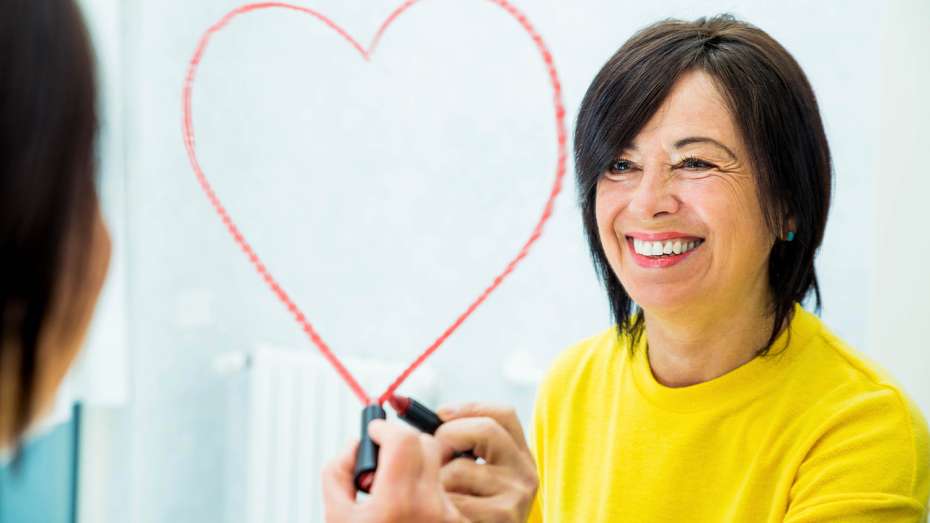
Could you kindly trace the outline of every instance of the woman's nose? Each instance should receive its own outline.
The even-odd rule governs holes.
[[[650,220],[665,214],[673,214],[679,210],[680,202],[672,189],[670,173],[666,166],[651,168],[646,168],[628,206],[629,211],[637,218],[644,221]]]

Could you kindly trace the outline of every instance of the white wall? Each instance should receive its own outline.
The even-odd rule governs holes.
[[[309,18],[281,12],[260,13],[237,21],[215,39],[204,58],[194,100],[200,158],[211,181],[261,256],[339,354],[411,358],[439,334],[503,265],[528,234],[542,206],[554,170],[554,132],[545,73],[530,41],[503,11],[484,1],[426,0],[396,22],[369,66],[328,31]],[[237,3],[229,0],[125,2],[123,30],[127,205],[131,401],[109,466],[125,467],[110,490],[122,498],[111,521],[218,521],[222,513],[225,427],[222,381],[210,368],[215,356],[231,350],[249,350],[264,342],[313,350],[286,311],[272,296],[220,225],[190,172],[181,137],[181,88],[186,65],[202,31]],[[806,70],[818,94],[836,165],[835,201],[819,265],[826,321],[844,338],[893,369],[926,410],[930,407],[924,381],[929,360],[918,345],[926,332],[927,294],[907,291],[926,284],[918,256],[907,259],[907,270],[890,250],[867,256],[881,241],[912,242],[919,222],[916,189],[906,218],[900,218],[894,187],[917,188],[920,158],[897,153],[896,184],[886,184],[888,160],[875,147],[927,143],[890,141],[899,122],[924,130],[926,119],[902,111],[893,121],[880,102],[900,96],[897,83],[880,79],[920,74],[898,70],[914,57],[882,50],[882,45],[903,46],[897,37],[884,41],[874,22],[886,14],[869,2],[680,1],[659,3],[529,0],[518,3],[550,45],[561,74],[570,124],[588,84],[601,65],[633,31],[664,16],[692,17],[729,11],[764,28],[789,49]],[[563,347],[610,324],[606,302],[590,267],[570,178],[544,237],[521,267],[432,359],[449,401],[490,400],[515,404],[527,420],[533,389],[504,378],[506,361],[520,356],[541,370]],[[301,3],[321,9],[365,43],[396,2],[323,0]],[[897,28],[899,17],[919,28],[912,3],[891,9],[888,27]]]
[[[875,219],[869,254],[872,259],[871,284],[873,288],[869,321],[869,352],[894,374],[922,409],[925,417],[930,416],[930,281],[927,268],[930,261],[930,235],[927,231],[930,180],[923,160],[930,152],[930,39],[927,27],[930,22],[930,3],[919,0],[904,0],[890,3],[882,25],[882,56],[878,71],[881,77],[881,126],[879,163],[872,172],[874,191],[872,199]]]

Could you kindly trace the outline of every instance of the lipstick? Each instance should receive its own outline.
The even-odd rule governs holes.
[[[375,419],[386,419],[386,414],[382,407],[376,404],[371,404],[363,409],[362,413],[360,442],[356,452],[356,460],[354,470],[354,485],[358,491],[369,493],[373,483],[378,463],[379,446],[371,439],[368,430],[368,424]],[[412,398],[394,395],[388,400],[398,417],[422,432],[433,435],[443,422],[437,414]],[[462,457],[474,460],[478,459],[472,451],[466,451],[453,453],[453,459]]]
[[[443,422],[439,416],[428,408],[415,400],[408,397],[394,395],[388,400],[398,417],[422,432],[433,435]]]
[[[443,422],[439,416],[427,407],[412,398],[396,395],[394,395],[388,400],[398,417],[422,432],[433,435]],[[473,460],[478,459],[472,451],[455,452],[452,458],[457,458],[464,457]]]
[[[373,404],[366,407],[362,412],[360,441],[356,453],[356,458],[354,472],[354,483],[357,490],[368,493],[373,483],[375,472],[377,468],[379,447],[370,437],[368,430],[369,423],[375,419],[386,419],[386,412],[378,404]]]

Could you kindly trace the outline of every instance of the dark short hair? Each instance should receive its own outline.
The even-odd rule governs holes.
[[[575,129],[576,176],[585,231],[596,271],[606,288],[611,310],[619,332],[632,335],[634,342],[642,335],[644,316],[611,269],[600,241],[595,213],[596,184],[620,151],[628,147],[666,98],[677,80],[686,72],[698,70],[710,75],[720,90],[748,150],[758,189],[758,197],[767,226],[779,238],[785,231],[789,217],[796,221],[796,236],[793,242],[776,241],[769,256],[768,269],[774,319],[770,339],[758,352],[765,355],[791,316],[795,303],[801,303],[813,292],[818,310],[822,303],[813,260],[824,235],[832,187],[832,172],[830,154],[815,95],[801,67],[783,47],[765,32],[728,14],[693,21],[665,20],[638,31],[610,58],[591,83],[581,105]]]
[[[64,288],[62,274],[80,274],[89,262],[87,246],[92,233],[97,206],[95,179],[96,94],[94,64],[90,41],[79,10],[72,0],[14,0],[4,2],[0,25],[0,375],[7,382],[0,384],[1,404],[14,411],[5,413],[14,442],[25,430],[36,408],[34,397],[41,365],[39,350],[41,334],[54,307],[59,306],[67,320],[69,296],[82,282]]]

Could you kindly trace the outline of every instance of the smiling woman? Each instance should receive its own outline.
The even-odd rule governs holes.
[[[771,193],[800,193],[798,178],[826,179],[820,186],[829,191],[829,164],[818,170],[797,171],[797,176],[775,176],[771,188],[764,188],[757,181],[747,150],[711,75],[697,69],[683,74],[656,112],[630,144],[625,146],[598,182],[594,208],[602,252],[626,291],[654,317],[686,312],[692,318],[718,316],[721,303],[733,303],[759,312],[767,308],[769,300],[775,302],[770,338],[754,340],[761,354],[767,351],[784,324],[794,302],[801,300],[808,289],[790,289],[781,279],[769,288],[768,254],[774,247],[784,249],[776,240],[785,238],[788,230],[806,230],[803,241],[819,243],[825,221],[797,223],[795,215],[827,214],[808,212],[801,205],[771,197]],[[784,247],[793,257],[772,268],[770,273],[798,272],[816,284],[812,247],[805,256],[803,249]],[[766,222],[765,209],[758,201],[784,211]],[[771,147],[774,154],[786,154],[788,145]],[[674,242],[685,243],[685,252],[674,254]],[[639,314],[631,330],[643,327],[644,316]],[[772,165],[785,165],[781,158],[766,158]],[[781,310],[781,301],[786,302],[787,310]]]
[[[703,24],[664,23],[636,35],[607,63],[591,84],[579,115],[576,132],[577,173],[586,233],[599,272],[607,287],[616,321],[636,335],[642,331],[644,316],[635,314],[630,295],[610,268],[608,256],[598,239],[596,198],[600,180],[630,180],[628,170],[645,168],[628,155],[658,139],[673,140],[663,144],[674,156],[676,180],[716,179],[690,184],[690,190],[714,190],[708,186],[719,182],[728,185],[737,201],[720,203],[747,204],[754,216],[740,215],[741,220],[760,218],[771,237],[785,239],[790,231],[796,243],[775,242],[770,249],[757,249],[768,261],[768,278],[774,301],[772,325],[768,342],[759,348],[766,352],[792,311],[793,305],[813,291],[819,306],[820,299],[813,259],[823,238],[830,201],[831,185],[830,153],[813,90],[794,59],[764,32],[722,17]],[[746,190],[755,191],[758,201],[746,202]],[[663,122],[670,135],[655,136]],[[736,248],[752,248],[747,243]]]
[[[814,259],[823,238],[831,193],[831,157],[813,90],[793,57],[764,31],[726,15],[692,22],[662,21],[639,32],[621,47],[594,79],[580,108],[575,137],[577,180],[588,243],[617,325],[576,345],[560,355],[539,391],[534,422],[534,448],[540,488],[529,521],[727,521],[808,522],[923,521],[930,489],[930,445],[925,420],[892,379],[840,340],[800,304],[811,295],[821,304]]]

